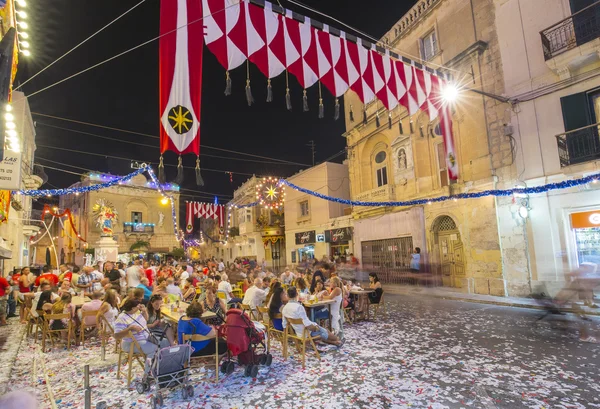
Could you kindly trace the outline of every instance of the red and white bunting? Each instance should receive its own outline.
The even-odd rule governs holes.
[[[439,115],[450,169],[450,179],[458,179],[458,169],[454,147],[450,109],[442,103],[441,91],[444,84],[441,78],[417,67],[392,58],[389,53],[381,54],[371,44],[367,49],[360,40],[356,43],[347,40],[344,32],[339,36],[330,35],[327,24],[321,30],[312,26],[309,17],[303,22],[292,19],[292,11],[286,10],[285,16],[274,12],[271,3],[265,2],[264,8],[251,3],[247,0],[202,0],[206,30],[205,39],[207,46],[226,70],[232,70],[248,60],[256,64],[262,73],[269,78],[279,75],[286,69],[297,78],[302,87],[307,88],[319,81],[336,97],[340,97],[351,88],[365,104],[378,98],[389,111],[402,104],[412,116],[422,109],[433,122]]]
[[[202,219],[200,218],[218,220],[219,226],[222,230],[224,226],[224,206],[215,204],[195,202],[186,202],[186,229],[187,233],[192,233],[195,219]]]

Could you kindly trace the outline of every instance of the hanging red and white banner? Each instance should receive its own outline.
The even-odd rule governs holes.
[[[417,67],[392,58],[388,52],[381,54],[376,50],[374,45],[363,43],[359,38],[357,42],[347,40],[344,31],[338,36],[331,34],[329,26],[323,24],[323,30],[313,27],[309,18],[304,18],[304,22],[293,19],[291,11],[287,10],[284,15],[274,12],[272,4],[266,1],[264,8],[251,3],[247,0],[202,0],[206,33],[204,38],[207,46],[227,71],[232,70],[248,60],[255,64],[268,79],[280,74],[286,69],[297,78],[302,87],[307,88],[319,81],[337,98],[350,89],[356,93],[363,103],[367,104],[378,98],[389,111],[402,104],[411,116],[422,110],[428,114],[431,121],[440,118],[450,172],[450,179],[458,179],[458,169],[454,147],[450,109],[442,103],[441,92],[444,82],[441,78]]]
[[[225,213],[223,205],[195,202],[186,202],[186,229],[187,233],[192,233],[195,219],[212,219],[217,220],[221,231],[223,230],[224,226]]]
[[[199,156],[200,146],[200,122],[201,104],[203,36],[204,30],[202,20],[202,3],[198,0],[161,0],[160,30],[159,51],[160,61],[159,66],[160,86],[159,90],[160,122],[160,148],[161,154],[168,150],[181,154],[186,153],[194,153]]]

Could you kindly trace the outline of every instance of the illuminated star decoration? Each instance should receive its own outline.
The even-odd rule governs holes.
[[[193,123],[193,119],[188,116],[191,116],[191,112],[186,108],[180,105],[172,108],[168,117],[170,123],[173,128],[178,134],[182,134],[188,132],[191,128],[191,123]]]
[[[278,178],[270,177],[266,177],[257,183],[256,188],[256,198],[260,205],[272,209],[278,209],[283,207],[283,203],[285,200],[285,188]]]

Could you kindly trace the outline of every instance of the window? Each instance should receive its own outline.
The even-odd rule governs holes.
[[[386,185],[387,185],[387,169],[385,166],[377,170],[377,186],[380,187]]]
[[[421,49],[422,59],[426,61],[430,60],[437,54],[438,50],[437,38],[435,30],[433,30],[421,39]]]
[[[134,223],[142,223],[142,212],[132,212],[131,215],[131,222]]]
[[[299,203],[300,211],[300,217],[306,217],[310,216],[309,202],[308,200],[304,200]]]
[[[238,210],[238,214],[239,224],[245,223],[246,222],[251,223],[252,221],[252,209],[250,208],[243,208],[245,209],[240,209]]]
[[[449,185],[449,181],[446,162],[445,148],[442,142],[436,145],[436,147],[438,162],[439,175],[440,187],[444,187]]]
[[[376,181],[377,187],[384,186],[388,184],[387,170],[386,161],[387,155],[385,151],[379,151],[375,156],[375,163]]]

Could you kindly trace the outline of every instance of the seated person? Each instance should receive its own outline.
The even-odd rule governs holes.
[[[151,359],[155,354],[159,346],[149,341],[150,332],[147,327],[147,313],[146,309],[138,299],[130,299],[125,302],[121,312],[115,321],[115,332],[114,336],[117,341],[121,341],[121,346],[123,351],[129,351],[131,344],[133,340],[127,336],[131,333],[139,345],[146,357]],[[168,347],[170,342],[166,339],[162,339],[160,346],[161,348]],[[145,359],[145,373],[149,372],[149,360]],[[136,345],[133,352],[139,352]]]
[[[283,320],[282,325],[284,329],[289,325],[288,318],[301,319],[303,323],[291,325],[298,336],[302,337],[303,335],[304,328],[309,329],[311,336],[320,336],[322,341],[326,343],[338,346],[342,346],[343,342],[331,332],[308,319],[305,308],[297,299],[298,296],[296,288],[292,286],[288,288],[287,293],[289,300],[287,304],[283,307],[282,312]]]
[[[226,304],[238,304],[242,302],[241,298],[234,297],[232,287],[228,280],[228,276],[224,273],[222,276],[216,275],[216,281],[219,281],[218,286],[218,290],[226,295]]]
[[[325,287],[323,281],[320,279],[316,279],[315,289],[312,295],[319,301],[323,300],[329,293]],[[323,307],[319,309],[313,307],[312,318],[316,320],[325,320],[329,318],[329,307]]]
[[[288,300],[287,294],[281,286],[274,289],[269,305],[269,319],[271,324],[273,328],[279,331],[283,331],[282,318],[275,318],[276,314],[281,314],[281,311],[285,304]]]
[[[183,295],[181,289],[181,288],[176,285],[175,286],[175,281],[173,277],[168,277],[167,282],[166,291],[168,295],[172,295],[176,297],[177,300],[181,300]]]
[[[377,304],[380,302],[383,291],[381,283],[378,278],[377,273],[369,273],[369,279],[370,285],[368,286],[376,291],[368,294],[369,302],[373,304]]]
[[[209,311],[218,315],[212,319],[206,320],[206,323],[210,325],[217,326],[221,325],[224,323],[226,307],[224,300],[217,297],[216,292],[214,287],[207,287],[205,293],[205,300],[201,303],[204,311]]]
[[[159,339],[162,337],[166,337],[171,345],[175,345],[173,330],[171,326],[168,326],[166,322],[162,320],[162,316],[160,310],[163,303],[163,300],[161,296],[156,294],[151,296],[147,306],[148,316],[147,324],[151,332]]]
[[[196,290],[193,285],[193,278],[189,277],[189,278],[185,279],[185,283],[182,290],[183,297],[183,301],[188,303],[192,301],[194,298],[196,294]]]
[[[140,280],[140,284],[135,288],[143,290],[144,296],[143,294],[143,299],[145,303],[147,303],[152,295],[152,290],[148,287],[149,280],[145,277]]]
[[[91,301],[84,303],[81,307],[78,314],[80,321],[82,316],[81,312],[88,312],[93,311],[97,312],[101,308],[102,304],[103,293],[99,291],[94,291],[91,296]],[[84,324],[88,326],[96,325],[97,322],[96,315],[90,316],[85,317]]]
[[[76,294],[74,290],[71,286],[71,284],[70,280],[65,278],[58,289],[58,295],[60,296],[64,293],[69,293],[73,296],[77,295]]]
[[[251,310],[256,311],[256,306],[261,306],[266,299],[267,292],[263,288],[263,280],[257,277],[254,281],[254,286],[250,287],[246,292],[242,303],[250,306]]]
[[[201,303],[193,302],[188,307],[186,311],[186,315],[179,320],[178,325],[178,340],[180,344],[184,343],[183,334],[191,335],[196,334],[209,337],[216,336],[216,332],[214,328],[205,324],[201,319],[203,313],[203,309]],[[205,356],[215,354],[217,346],[216,339],[200,341],[191,341],[191,345],[194,350],[192,357]],[[219,354],[227,352],[227,344],[225,340],[219,338],[218,347]]]
[[[127,301],[132,300],[137,300],[141,303],[143,303],[144,297],[144,290],[141,288],[130,288],[128,292],[126,297],[123,300],[121,304],[121,310]]]

